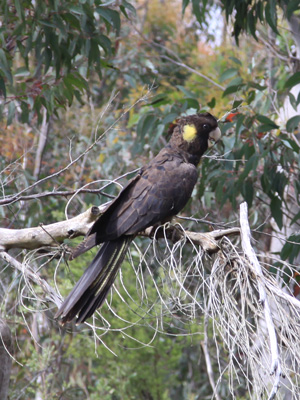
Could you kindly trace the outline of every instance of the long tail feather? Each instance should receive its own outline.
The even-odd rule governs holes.
[[[123,236],[113,241],[104,242],[102,246],[93,260],[74,287],[56,314],[55,318],[61,317],[61,323],[64,324],[74,319],[78,315],[76,323],[82,323],[93,314],[95,310],[101,306],[114,282],[118,271],[122,263],[133,236]]]

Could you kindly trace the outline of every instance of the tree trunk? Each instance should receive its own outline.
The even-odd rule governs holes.
[[[0,345],[0,400],[6,400],[8,395],[9,383],[11,371],[12,359],[11,355],[13,350],[12,339],[11,333],[9,328],[4,320],[0,319],[0,340],[1,338]]]

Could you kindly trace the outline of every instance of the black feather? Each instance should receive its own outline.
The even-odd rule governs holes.
[[[133,238],[132,236],[122,236],[121,238],[104,243],[91,263],[68,296],[61,307],[56,314],[54,318],[62,317],[61,322],[64,324],[70,321],[78,315],[77,323],[83,322],[92,315],[95,311],[104,301],[114,281],[118,271],[122,263],[129,245]]]

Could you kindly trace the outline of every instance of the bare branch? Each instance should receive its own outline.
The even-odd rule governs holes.
[[[99,207],[92,207],[83,213],[71,219],[47,225],[42,224],[38,227],[19,229],[10,229],[0,228],[0,250],[7,250],[13,248],[35,249],[44,246],[54,246],[60,243],[67,238],[73,238],[81,235],[85,235],[93,223],[106,208],[108,204],[107,203]]]
[[[201,73],[193,68],[192,68],[185,64],[186,63],[176,61],[171,58],[167,56],[161,55],[160,57],[163,59],[165,59],[176,65],[188,70],[189,71],[197,75],[206,80],[215,86],[222,90],[225,90],[225,87],[212,80],[212,79]]]
[[[23,229],[12,229],[0,228],[0,250],[8,250],[12,248],[35,249],[44,246],[56,246],[68,238],[74,238],[78,236],[82,236],[86,234],[95,220],[107,209],[109,202],[98,207],[94,206],[83,213],[73,218],[47,225],[42,224],[38,227],[27,228]],[[175,242],[183,237],[187,237],[189,241],[196,245],[200,245],[204,251],[213,253],[218,251],[219,247],[217,241],[223,237],[228,235],[239,234],[239,228],[233,228],[222,230],[217,230],[206,233],[202,233],[186,231],[176,226],[171,225],[163,232],[158,231],[155,236],[160,239],[166,236]],[[140,233],[140,236],[153,237],[153,226]]]
[[[0,200],[0,205],[5,205],[12,204],[18,201],[24,201],[35,200],[47,197],[68,197],[78,193],[79,192],[78,188],[77,190],[63,191],[58,191],[46,192],[38,193],[30,195],[20,196],[17,198],[13,197],[5,197],[4,199]],[[100,189],[81,189],[79,193],[100,194],[109,198],[113,199],[115,197],[113,196],[108,194],[104,192],[103,193],[103,188],[98,188]]]

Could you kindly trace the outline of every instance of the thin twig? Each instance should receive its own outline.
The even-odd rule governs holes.
[[[169,57],[164,55],[159,56],[163,59],[165,59],[174,64],[180,67],[184,68],[193,73],[197,75],[206,80],[215,86],[222,90],[225,90],[225,87],[212,80],[212,79],[201,73],[193,68],[192,68],[185,64],[186,63],[176,61]]]
[[[80,160],[95,147],[108,132],[113,129],[118,122],[133,108],[139,103],[147,100],[150,95],[152,87],[150,87],[145,95],[140,98],[133,104],[126,109],[107,129],[100,135],[95,138],[94,142],[79,155],[75,159],[70,161],[66,166],[57,171],[52,174],[45,177],[37,181],[31,185],[25,188],[10,198],[13,200],[18,199],[23,193],[27,192],[42,183],[48,180],[58,176],[69,169],[69,168],[75,164]]]
[[[204,321],[204,339],[201,345],[204,354],[206,365],[207,373],[211,387],[213,391],[213,395],[216,399],[217,400],[221,400],[221,399],[217,391],[217,387],[215,383],[212,364],[211,362],[208,345],[208,330],[209,316],[209,312],[211,305],[211,299],[209,299],[208,309],[206,311]]]
[[[7,262],[12,266],[18,270],[27,277],[29,278],[37,284],[49,298],[52,302],[56,304],[57,307],[61,307],[60,306],[62,302],[53,288],[43,279],[27,265],[22,264],[15,259],[6,252],[2,251],[0,251],[0,257]]]

